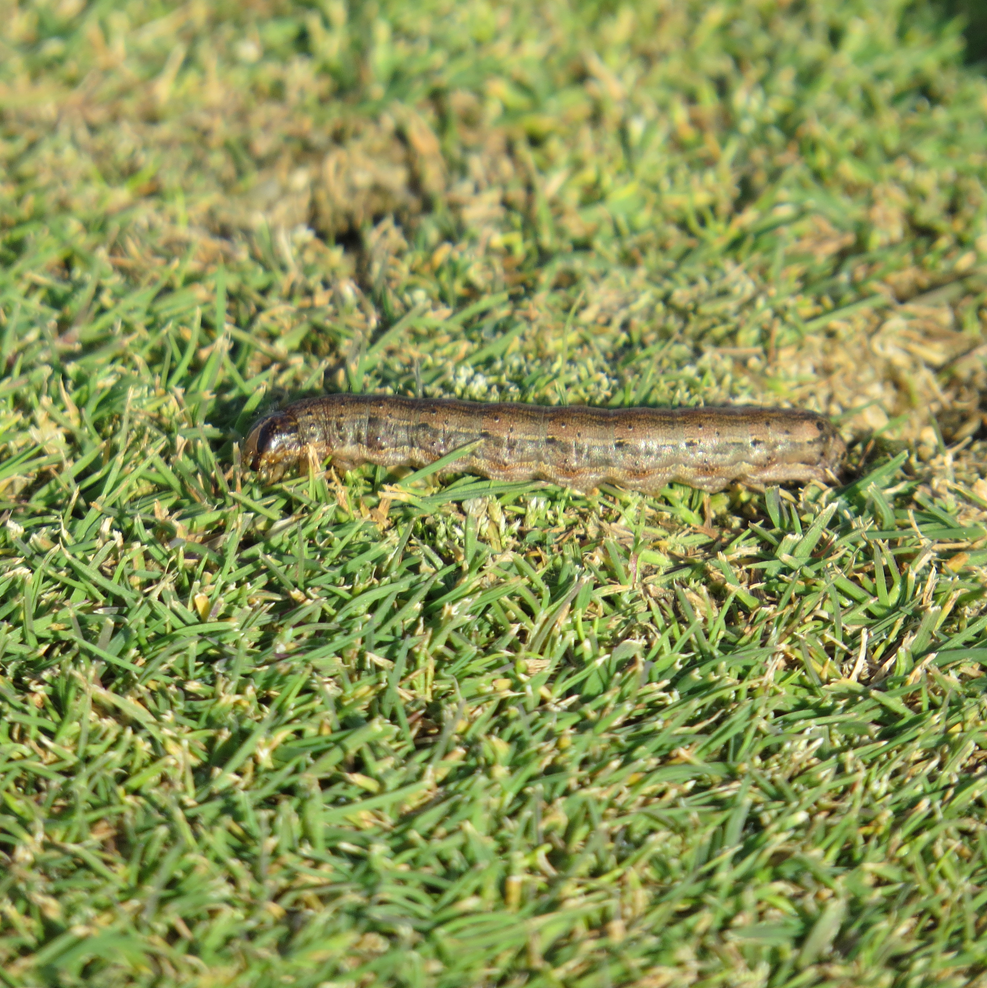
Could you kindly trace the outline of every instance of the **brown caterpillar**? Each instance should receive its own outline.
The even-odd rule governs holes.
[[[367,462],[388,467],[421,467],[474,442],[448,469],[505,481],[544,480],[585,492],[605,482],[653,494],[673,480],[712,493],[735,481],[757,486],[788,481],[833,481],[847,447],[830,420],[813,412],[745,406],[665,409],[639,408],[552,407],[513,403],[479,403],[458,400],[339,394],[297,401],[258,420],[248,435],[244,449],[251,468],[279,475],[290,461],[329,458],[343,470]]]

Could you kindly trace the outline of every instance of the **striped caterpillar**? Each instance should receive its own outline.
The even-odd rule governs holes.
[[[470,447],[448,469],[505,481],[544,480],[585,492],[605,482],[654,494],[673,480],[712,493],[735,481],[754,486],[783,482],[834,481],[846,447],[831,421],[813,412],[745,406],[665,409],[639,408],[610,409],[581,406],[552,407],[513,403],[480,403],[457,400],[341,394],[300,400],[257,421],[246,439],[245,454],[250,467],[277,476],[293,461],[328,458],[343,471],[365,462],[390,467],[423,467],[462,447]]]

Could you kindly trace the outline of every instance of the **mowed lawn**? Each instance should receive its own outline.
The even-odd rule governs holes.
[[[948,7],[919,0],[352,1],[54,0],[3,6],[0,46],[0,986],[303,988],[987,986],[987,78]],[[547,484],[303,470],[267,485],[240,462],[253,419],[284,401],[329,390],[615,406],[739,402],[808,407],[834,417],[851,450],[842,485],[701,494],[677,484],[652,497],[608,487],[583,495]],[[984,19],[970,2],[970,43],[984,38]]]

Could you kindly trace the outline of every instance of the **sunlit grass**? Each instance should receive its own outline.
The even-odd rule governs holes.
[[[987,485],[983,477],[987,224],[986,79],[963,61],[960,32],[925,8],[824,0],[804,4],[442,5],[139,3],[26,5],[9,11],[0,45],[0,974],[2,985],[494,986],[971,985],[984,976],[987,863],[984,675],[987,646]],[[835,416],[852,449],[843,487],[703,494],[675,485],[656,498],[609,488],[583,495],[548,485],[305,471],[270,485],[240,467],[240,447],[252,420],[277,401],[328,389],[615,405],[740,401],[805,405]]]

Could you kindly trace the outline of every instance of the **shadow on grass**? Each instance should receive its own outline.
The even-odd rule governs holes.
[[[937,6],[942,15],[946,19],[961,18],[964,23],[962,34],[966,43],[964,61],[969,65],[978,65],[982,70],[987,71],[987,5],[981,0],[942,0]]]

